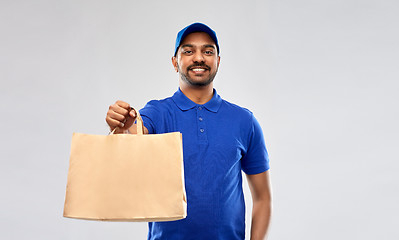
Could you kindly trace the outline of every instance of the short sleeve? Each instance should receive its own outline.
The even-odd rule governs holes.
[[[264,136],[261,128],[258,122],[255,117],[251,113],[252,123],[249,132],[249,138],[247,146],[247,150],[245,154],[242,159],[242,170],[247,174],[256,174],[261,173],[266,171],[270,169],[269,162],[269,158],[265,143]]]
[[[158,108],[156,106],[156,100],[151,100],[153,101],[148,102],[139,112],[143,120],[144,127],[145,126],[148,130],[150,135],[151,134],[155,134],[157,131],[156,124],[159,120],[159,116],[160,116]]]

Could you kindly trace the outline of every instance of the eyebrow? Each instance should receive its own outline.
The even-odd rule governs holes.
[[[209,48],[207,47],[215,49],[215,46],[214,45],[206,44],[208,45],[204,45],[204,47]]]
[[[185,44],[181,46],[182,48],[187,47],[195,47],[193,45],[189,44]]]
[[[210,44],[206,44],[204,45],[203,46],[203,47],[208,48],[208,47],[211,48],[215,49],[215,46]],[[187,47],[194,47],[194,45],[190,44],[185,44],[181,46],[182,48]]]

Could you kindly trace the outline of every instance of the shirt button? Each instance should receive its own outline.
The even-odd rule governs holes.
[[[203,118],[201,117],[199,117],[199,121],[203,121]]]
[[[201,105],[199,108],[198,106],[198,110],[202,110],[202,109]]]
[[[201,128],[200,131],[202,134],[204,131],[204,129]]]

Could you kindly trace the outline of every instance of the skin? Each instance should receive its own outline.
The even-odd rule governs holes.
[[[213,98],[213,79],[217,72],[220,62],[220,57],[217,52],[215,44],[208,34],[202,32],[190,33],[185,37],[180,46],[176,55],[172,59],[172,63],[175,70],[179,75],[179,86],[181,90],[189,99],[198,104],[204,104]],[[266,238],[270,223],[272,205],[270,175],[269,170],[263,173],[252,175],[246,175],[251,192],[253,203],[251,231],[251,240],[264,240]],[[130,105],[128,103],[118,100],[115,104],[111,105],[107,113],[106,120],[111,130],[117,128],[115,133],[136,134],[136,128],[134,122],[136,115],[135,111],[130,109]],[[144,127],[144,133],[148,135],[148,130]],[[194,71],[195,68],[201,71]]]
[[[246,175],[251,192],[253,203],[252,215],[251,230],[251,240],[262,240],[267,239],[267,235],[270,224],[271,215],[272,211],[272,199],[270,177],[270,170],[261,173],[252,175]]]
[[[218,56],[215,44],[208,34],[201,32],[195,32],[197,33],[192,33],[185,37],[177,53],[177,57],[172,57],[172,63],[176,72],[179,73],[179,86],[181,90],[189,99],[198,104],[204,104],[210,100],[213,96],[213,79],[217,72],[220,62],[220,56]],[[195,68],[196,65],[199,68],[205,69],[205,71],[195,72],[189,69]]]

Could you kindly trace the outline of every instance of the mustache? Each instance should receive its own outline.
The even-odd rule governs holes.
[[[207,69],[205,70],[210,70],[210,66],[209,66],[205,64],[192,64],[194,65],[189,65],[187,68],[187,70],[189,70],[196,67],[201,67]]]

